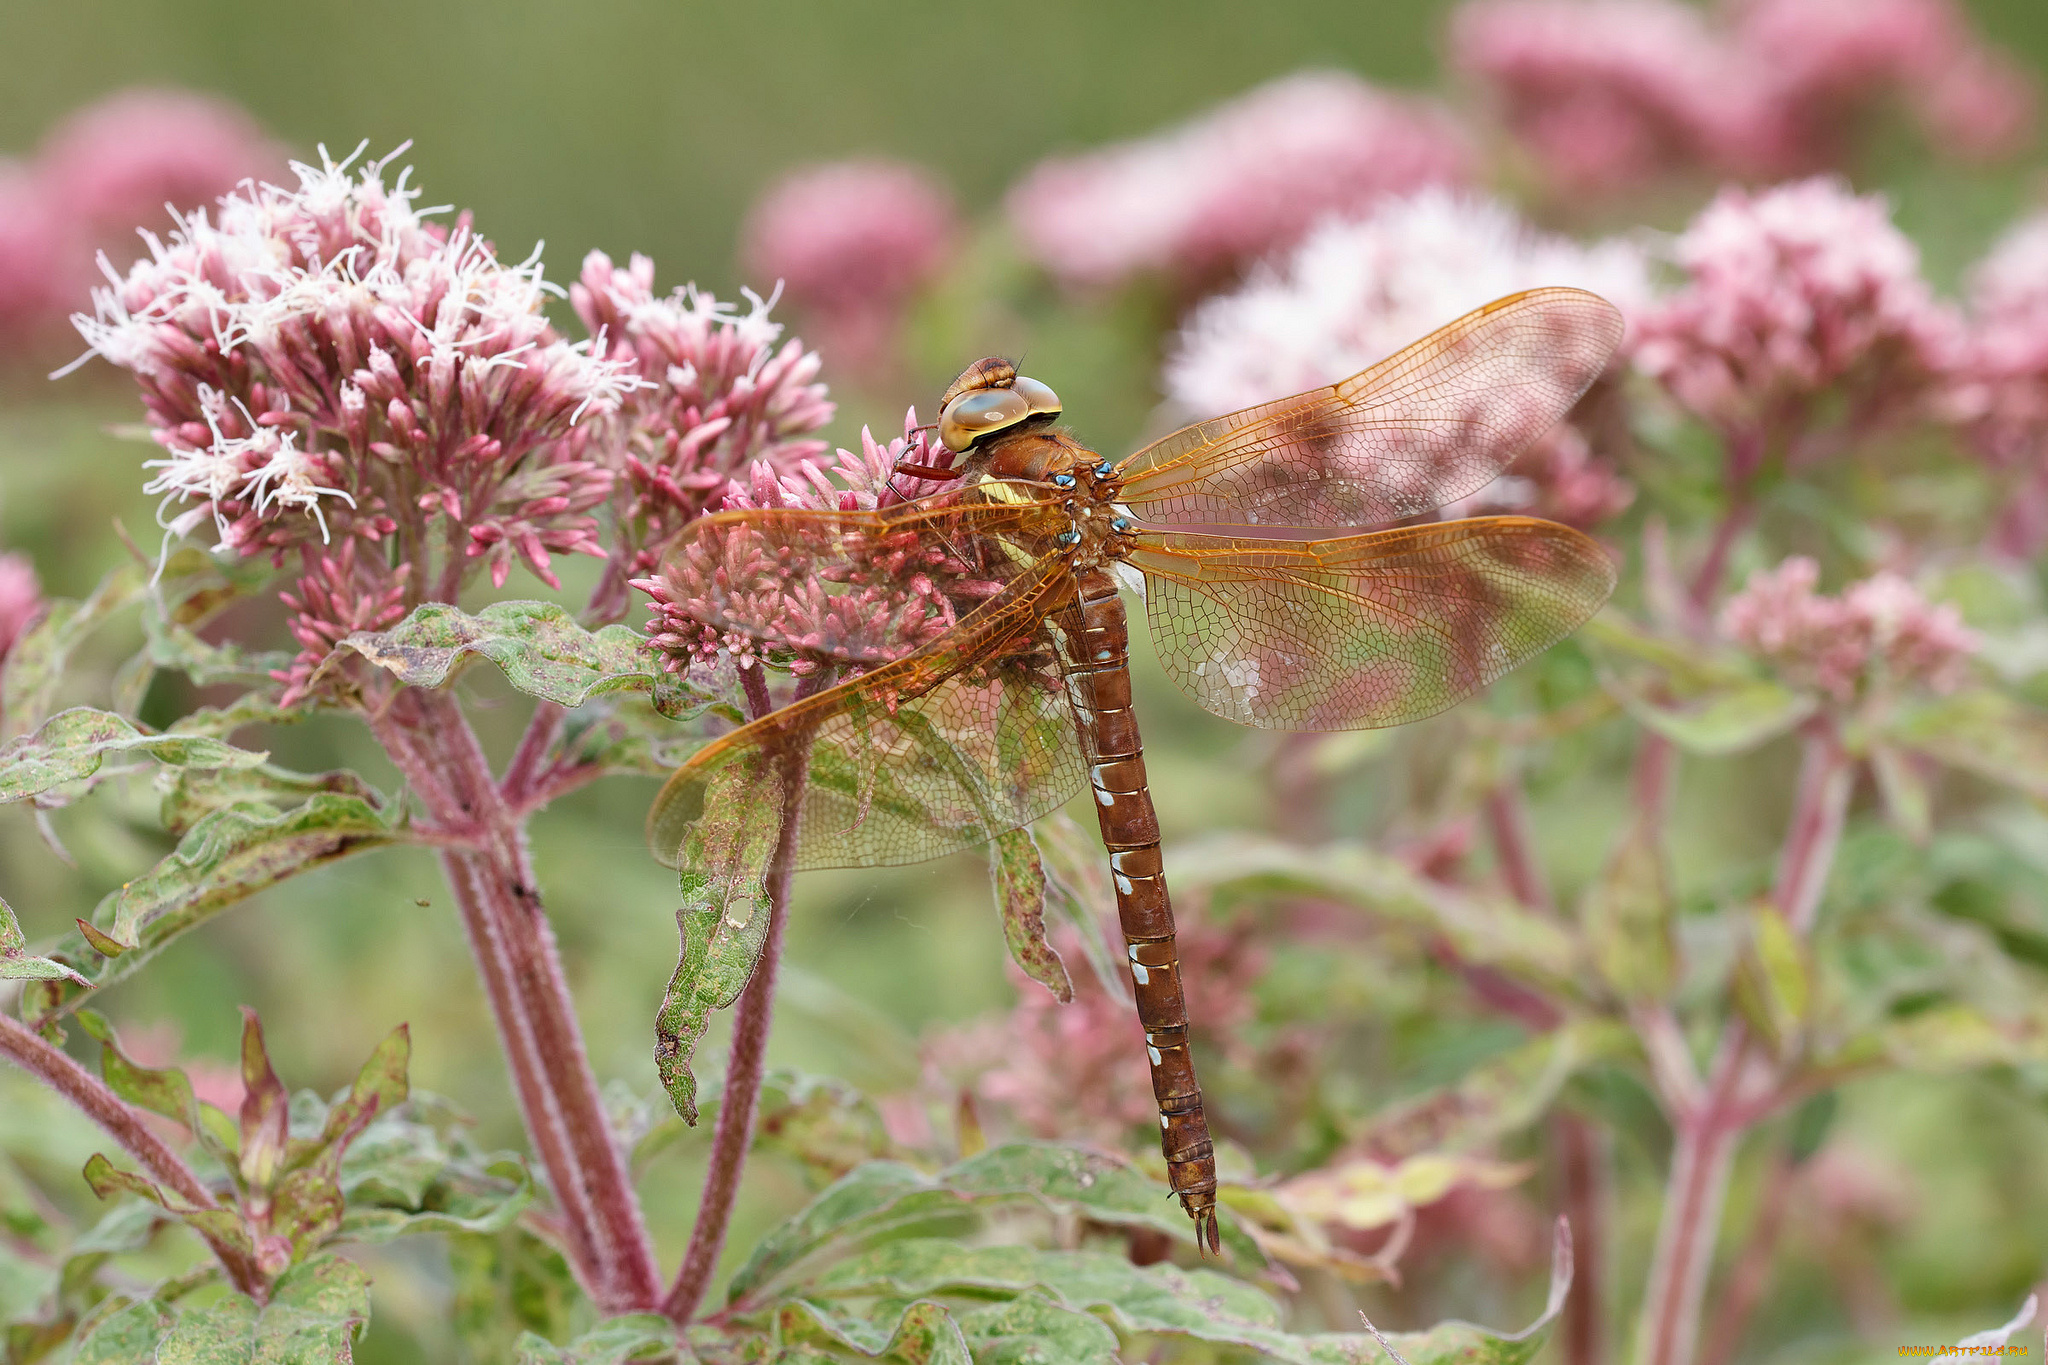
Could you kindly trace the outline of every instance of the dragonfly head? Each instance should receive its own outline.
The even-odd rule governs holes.
[[[942,397],[938,428],[941,441],[955,453],[965,453],[986,436],[1048,424],[1061,414],[1061,401],[1049,386],[1017,373],[1012,362],[993,357],[976,361],[953,382]]]

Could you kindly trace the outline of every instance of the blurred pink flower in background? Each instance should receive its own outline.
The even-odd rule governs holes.
[[[226,101],[173,89],[120,91],[72,114],[49,132],[33,159],[0,163],[0,354],[46,360],[66,316],[95,281],[94,254],[102,249],[123,265],[144,252],[134,233],[137,223],[158,221],[167,204],[182,211],[203,207],[248,177],[272,175],[285,170],[286,156],[245,113]]]
[[[1973,446],[1995,466],[2013,476],[1994,531],[1994,544],[2007,553],[2029,558],[2048,543],[2048,213],[2043,211],[2013,226],[1969,275],[1969,298],[1972,326],[1967,358],[1958,370],[1956,408],[1965,421]]]
[[[1859,197],[1833,178],[1816,178],[1763,191],[1724,190],[1676,240],[1674,255],[1687,283],[1640,318],[1636,361],[1688,409],[1732,439],[1738,478],[1753,472],[1774,444],[1795,441],[1813,420],[1823,395],[1846,404],[1841,430],[1853,433],[1925,407],[1961,355],[1964,338],[1959,315],[1937,299],[1921,275],[1918,247],[1892,224],[1882,196]],[[1778,452],[1793,457],[1819,452],[1805,446]]]
[[[1715,162],[1744,103],[1748,78],[1731,51],[1716,39],[1698,8],[1671,0],[1473,0],[1456,10],[1450,26],[1451,65],[1482,84],[1507,127],[1525,146],[1556,188],[1567,193],[1616,192],[1669,172]]]
[[[1185,291],[1215,283],[1250,261],[1294,244],[1327,213],[1360,211],[1384,196],[1470,180],[1473,161],[1467,138],[1447,109],[1433,101],[1385,93],[1346,73],[1310,72],[1272,81],[1183,126],[1154,136],[1043,162],[1010,191],[1006,208],[1027,253],[1068,287],[1107,288],[1143,274],[1160,274]]]
[[[29,559],[22,554],[0,553],[0,660],[4,660],[14,644],[40,613],[43,605],[39,580]]]
[[[1888,571],[1851,584],[1838,596],[1817,595],[1818,565],[1808,557],[1794,556],[1772,569],[1753,572],[1745,587],[1724,605],[1718,622],[1721,634],[1768,662],[1791,681],[1826,692],[1839,702],[1852,701],[1866,682],[1949,691],[1962,683],[1980,643],[1952,605],[1930,603],[1912,584]]]
[[[1238,290],[1210,298],[1191,311],[1166,363],[1163,384],[1177,417],[1200,419],[1335,382],[1357,372],[1456,318],[1499,297],[1540,285],[1574,285],[1600,293],[1633,318],[1650,303],[1650,284],[1642,251],[1620,240],[1586,245],[1534,230],[1505,204],[1469,193],[1434,189],[1387,201],[1357,220],[1327,220],[1288,256],[1258,266]],[[1511,511],[1553,516],[1578,526],[1590,526],[1627,507],[1633,492],[1577,430],[1561,424],[1517,461],[1509,475],[1443,512],[1447,517]]]
[[[38,153],[39,174],[56,211],[68,220],[88,227],[108,243],[132,242],[136,224],[157,220],[167,205],[183,211],[204,206],[248,178],[283,174],[287,157],[244,110],[225,100],[176,89],[136,89],[117,92],[68,116],[47,134]]]
[[[814,342],[842,364],[879,381],[894,372],[901,322],[916,293],[944,269],[962,234],[952,197],[936,178],[919,167],[897,162],[872,160],[831,163],[798,170],[778,182],[753,206],[742,229],[741,265],[760,281],[779,284],[789,304],[801,314]]]
[[[2016,62],[1977,38],[1954,0],[1737,0],[1722,7],[1719,23],[1679,0],[1469,0],[1451,20],[1452,64],[1482,85],[1501,120],[1560,195],[1623,192],[1672,173],[1771,179],[1844,165],[1869,115],[1891,101],[1910,109],[1938,153],[1973,159],[2009,154],[2027,141],[2035,114],[2033,85]]]

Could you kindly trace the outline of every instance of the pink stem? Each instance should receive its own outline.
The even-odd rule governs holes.
[[[515,808],[526,807],[543,773],[542,765],[550,748],[561,732],[566,714],[564,708],[552,702],[541,701],[536,706],[512,758],[507,766],[499,786],[505,801]]]
[[[217,1208],[215,1199],[190,1168],[147,1125],[143,1116],[72,1058],[16,1020],[0,1014],[0,1052],[47,1085],[96,1123],[149,1173],[150,1178],[199,1210]],[[261,1301],[267,1294],[268,1281],[250,1256],[210,1237],[205,1237],[236,1289]]]
[[[1554,915],[1556,908],[1543,874],[1530,832],[1526,802],[1518,781],[1510,776],[1493,786],[1485,797],[1485,816],[1502,877],[1514,898],[1527,908]]]
[[[1723,1216],[1729,1169],[1744,1130],[1770,1112],[1749,1101],[1757,1087],[1746,1083],[1753,1063],[1770,1064],[1753,1055],[1752,1038],[1738,1017],[1725,1025],[1705,1093],[1697,1105],[1676,1110],[1673,1117],[1677,1139],[1639,1332],[1637,1358],[1644,1365],[1690,1365],[1698,1336],[1701,1307]],[[1831,723],[1823,719],[1809,725],[1792,814],[1773,887],[1773,902],[1797,934],[1811,930],[1841,834],[1855,770]]]
[[[734,1038],[714,1132],[710,1161],[691,1241],[660,1311],[680,1326],[692,1320],[708,1288],[724,1244],[753,1133],[771,1023],[775,989],[794,868],[800,813],[808,765],[808,748],[797,743],[781,755],[784,801],[777,841],[766,876],[771,916],[759,960],[737,1006]],[[774,708],[760,666],[741,670],[750,714],[756,720]],[[799,683],[799,698],[823,681],[818,674]]]
[[[623,1154],[613,1138],[539,895],[518,816],[500,794],[482,750],[460,709],[446,695],[407,688],[377,722],[378,736],[439,825],[472,834],[472,846],[442,851],[443,866],[471,939],[531,1137],[570,1230],[568,1250],[594,1300],[608,1313],[647,1311],[658,1301],[660,1288],[652,1249]]]
[[[1609,1217],[1612,1199],[1609,1155],[1603,1133],[1595,1124],[1576,1114],[1564,1112],[1557,1115],[1551,1127],[1557,1147],[1562,1200],[1572,1233],[1575,1271],[1558,1331],[1566,1365],[1602,1365],[1606,1358],[1605,1284]]]
[[[1725,1293],[1720,1298],[1702,1355],[1703,1365],[1731,1365],[1742,1343],[1748,1322],[1770,1284],[1770,1272],[1798,1168],[1788,1151],[1776,1155],[1757,1208],[1756,1219],[1731,1272]]]

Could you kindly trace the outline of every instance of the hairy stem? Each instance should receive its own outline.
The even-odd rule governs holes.
[[[807,773],[808,749],[794,743],[779,756],[784,795],[777,841],[766,875],[770,920],[759,959],[737,1005],[734,1038],[714,1131],[710,1161],[690,1243],[660,1311],[681,1327],[693,1318],[708,1288],[724,1244],[754,1130],[797,847],[798,825]],[[756,720],[774,708],[760,666],[741,670],[749,713]],[[822,678],[814,674],[799,684],[799,696],[806,695]]]
[[[0,1014],[0,1053],[43,1082],[96,1123],[158,1183],[195,1208],[214,1209],[217,1202],[188,1165],[148,1127],[143,1116],[72,1058],[16,1020]],[[267,1294],[267,1279],[249,1256],[208,1236],[207,1241],[236,1289],[260,1300]]]
[[[441,860],[470,937],[529,1131],[561,1209],[573,1264],[597,1303],[608,1312],[647,1311],[657,1302],[660,1290],[653,1253],[626,1163],[611,1133],[534,877],[519,816],[503,798],[467,719],[447,695],[407,688],[377,721],[378,736],[426,805],[434,824],[467,836],[467,845],[443,850]]]
[[[1644,1365],[1690,1365],[1698,1336],[1702,1303],[1723,1216],[1729,1170],[1744,1131],[1771,1112],[1750,1102],[1752,1069],[1773,1065],[1758,1054],[1745,1024],[1737,1017],[1725,1025],[1705,1092],[1696,1105],[1678,1108],[1673,1116],[1676,1143],[1637,1341],[1637,1359]],[[1855,770],[1832,724],[1821,718],[1806,730],[1801,772],[1773,887],[1772,902],[1800,936],[1810,933],[1839,842]]]

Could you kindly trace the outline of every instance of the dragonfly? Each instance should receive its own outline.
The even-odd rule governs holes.
[[[944,392],[936,432],[952,463],[897,467],[936,491],[871,510],[744,509],[696,520],[667,561],[670,578],[689,584],[691,613],[716,630],[807,661],[810,692],[706,744],[668,780],[647,817],[650,846],[671,864],[721,782],[773,780],[771,755],[803,752],[792,803],[796,868],[910,864],[980,844],[1046,816],[1086,789],[1099,821],[1156,1099],[1169,1181],[1207,1250],[1218,1251],[1215,1159],[1192,1055],[1174,922],[1133,697],[1121,579],[1138,579],[1158,659],[1168,676],[1209,712],[1254,728],[1325,731],[1400,725],[1444,711],[1572,632],[1606,601],[1616,578],[1610,555],[1580,530],[1523,515],[1420,520],[1483,487],[1566,413],[1607,366],[1624,327],[1614,306],[1583,290],[1544,287],[1491,302],[1343,382],[1194,424],[1112,463],[1061,429],[1058,395],[998,357],[976,361]]]

